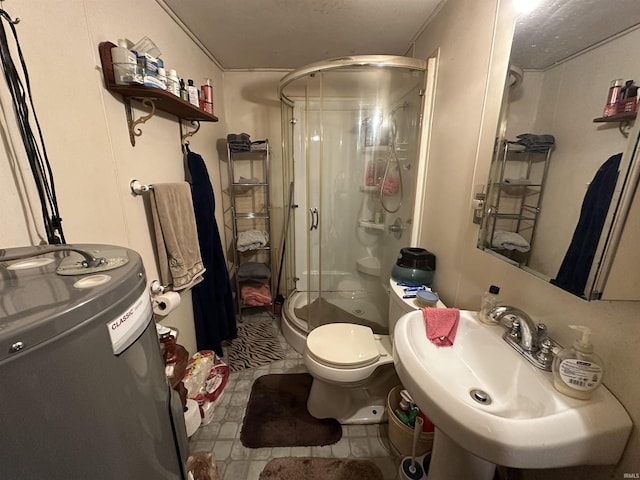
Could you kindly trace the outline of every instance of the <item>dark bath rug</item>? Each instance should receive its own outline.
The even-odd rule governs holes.
[[[249,321],[238,325],[238,337],[232,341],[228,348],[227,352],[229,360],[230,372],[236,372],[269,364],[285,358],[285,353],[276,335],[271,319],[259,319]]]
[[[260,475],[259,480],[372,480],[383,480],[383,475],[377,466],[369,460],[359,460],[324,458],[296,457],[273,458],[265,467]]]
[[[272,374],[259,377],[253,384],[242,427],[240,438],[243,445],[248,448],[302,446],[322,446],[338,442],[343,434],[341,426],[336,419],[316,419],[308,413],[306,405],[313,378],[307,372],[297,374]]]

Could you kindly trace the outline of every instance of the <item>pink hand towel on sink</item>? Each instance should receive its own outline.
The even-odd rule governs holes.
[[[454,342],[456,335],[460,316],[458,308],[432,308],[426,307],[421,309],[424,318],[427,334],[427,338],[433,343],[438,346],[452,346]]]

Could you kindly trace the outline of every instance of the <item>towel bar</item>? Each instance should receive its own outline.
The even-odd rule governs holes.
[[[148,192],[153,189],[153,185],[147,185],[143,184],[134,178],[130,183],[130,188],[133,194],[137,196],[137,195],[141,195]]]

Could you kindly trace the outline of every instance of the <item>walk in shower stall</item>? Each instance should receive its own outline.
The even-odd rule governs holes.
[[[282,290],[288,294],[283,309],[283,329],[288,341],[297,349],[303,349],[306,334],[319,325],[334,322],[347,322],[368,325],[377,333],[388,334],[389,275],[401,247],[415,246],[416,234],[413,230],[421,201],[416,199],[416,190],[424,175],[424,167],[419,161],[419,147],[422,130],[423,104],[427,62],[418,59],[393,56],[356,56],[313,64],[286,75],[280,82],[283,130],[284,185],[291,187],[285,194],[285,264]]]

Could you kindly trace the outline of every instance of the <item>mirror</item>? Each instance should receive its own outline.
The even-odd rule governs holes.
[[[533,12],[519,17],[516,23],[498,130],[487,187],[478,247],[553,284],[587,300],[603,298],[602,293],[613,263],[625,264],[615,250],[625,230],[638,230],[637,226],[625,226],[625,220],[633,202],[638,176],[638,124],[635,111],[603,118],[610,85],[614,79],[633,80],[640,85],[640,65],[629,58],[640,43],[640,1],[622,0],[612,8],[609,2],[592,3],[581,0],[547,0]],[[628,100],[627,109],[635,110],[636,98]],[[615,291],[609,299],[640,300],[639,290],[635,298],[615,298]]]

